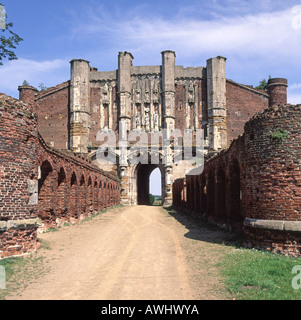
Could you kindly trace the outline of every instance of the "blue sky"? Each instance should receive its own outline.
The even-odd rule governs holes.
[[[293,11],[294,6],[301,5],[301,1],[257,0],[246,1],[228,0],[188,0],[184,1],[172,0],[110,0],[59,0],[46,1],[34,0],[0,0],[4,4],[9,20],[14,23],[14,29],[24,40],[17,48],[16,53],[20,60],[4,62],[0,69],[0,91],[18,98],[17,88],[25,79],[35,87],[42,83],[49,87],[70,79],[69,60],[76,58],[84,58],[100,70],[117,70],[118,51],[129,51],[135,56],[134,65],[161,65],[161,51],[168,49],[176,51],[178,65],[189,66],[205,66],[207,59],[220,55],[227,57],[227,78],[249,85],[257,85],[259,81],[269,76],[289,78],[289,103],[301,103],[300,55],[301,49],[301,18],[298,10]]]

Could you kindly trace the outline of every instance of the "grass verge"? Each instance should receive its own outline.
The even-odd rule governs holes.
[[[293,278],[299,275],[292,273],[293,266],[301,265],[301,259],[288,257],[280,255],[253,249],[234,249],[231,253],[225,256],[220,266],[222,275],[224,279],[227,290],[232,298],[238,300],[301,300],[301,288],[298,290],[294,289],[292,285]]]
[[[7,296],[11,293],[16,292],[25,288],[32,281],[39,275],[43,274],[46,270],[43,266],[43,258],[41,257],[37,258],[34,252],[32,255],[24,257],[9,258],[0,260],[0,266],[3,266],[5,269],[5,275],[6,289],[0,289],[0,300],[5,300]]]

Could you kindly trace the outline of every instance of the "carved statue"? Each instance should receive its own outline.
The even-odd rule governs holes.
[[[155,110],[154,117],[154,124],[156,128],[159,126],[159,121],[158,114]]]
[[[140,113],[137,113],[136,116],[136,127],[139,128],[141,124]]]
[[[146,113],[145,118],[145,126],[149,126],[149,115],[150,114]]]

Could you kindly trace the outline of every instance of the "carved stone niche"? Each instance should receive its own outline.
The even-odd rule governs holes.
[[[135,92],[135,99],[136,103],[141,103],[141,90],[137,89]]]
[[[157,88],[153,89],[153,103],[157,103],[158,105],[159,101],[159,92]]]
[[[195,101],[194,92],[194,88],[192,83],[190,83],[188,89],[188,102],[190,103],[194,103]]]
[[[150,102],[150,96],[149,91],[147,88],[145,91],[144,103],[147,104],[151,103]]]
[[[103,105],[108,105],[110,103],[109,92],[107,85],[106,84],[104,88],[103,86],[102,93],[102,101]]]

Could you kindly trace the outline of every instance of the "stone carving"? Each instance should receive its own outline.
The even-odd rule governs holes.
[[[136,115],[136,128],[140,128],[141,124],[141,120],[140,113],[139,111]]]

